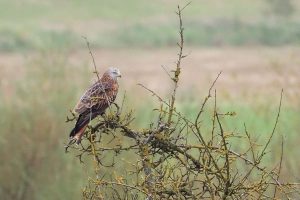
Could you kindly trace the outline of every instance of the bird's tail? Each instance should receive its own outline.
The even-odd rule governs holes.
[[[75,139],[77,144],[79,144],[81,140],[81,138],[87,126],[87,125],[89,122],[84,115],[79,115],[79,117],[75,125],[75,126],[70,133],[69,137],[71,138],[69,139]]]
[[[82,127],[81,128],[83,121],[83,116],[81,115],[80,114],[76,122],[75,126],[70,133],[70,138],[74,137],[79,131]]]
[[[89,122],[94,119],[97,115],[102,114],[98,112],[89,112],[91,113],[86,113],[80,114],[74,128],[72,130],[69,136],[71,140],[75,139],[76,143],[79,144],[86,128]]]

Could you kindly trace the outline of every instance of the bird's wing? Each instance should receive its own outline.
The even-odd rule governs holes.
[[[111,90],[113,89],[113,85],[109,82],[97,82],[94,84],[89,88],[87,90],[80,99],[76,106],[75,105],[74,111],[79,114],[81,114],[85,112],[93,107],[97,107],[100,110],[105,109],[111,102]]]

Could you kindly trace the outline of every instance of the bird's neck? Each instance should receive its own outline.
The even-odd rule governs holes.
[[[103,82],[114,81],[112,82],[117,83],[118,79],[117,78],[119,77],[113,77],[109,75],[105,75],[105,74],[101,77],[100,81]]]

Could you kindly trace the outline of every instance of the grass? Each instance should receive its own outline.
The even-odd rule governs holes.
[[[264,22],[259,22],[252,24],[245,23],[238,20],[221,20],[216,20],[212,23],[207,23],[197,20],[191,20],[186,22],[187,26],[192,28],[186,30],[186,43],[190,46],[234,46],[257,45],[271,46],[292,45],[296,45],[300,44],[300,23],[296,22],[288,22],[281,24],[271,24]],[[89,39],[95,48],[125,48],[128,46],[140,48],[151,47],[160,47],[173,46],[177,39],[176,28],[176,24],[171,22],[159,23],[154,26],[148,26],[147,24],[139,23],[128,26],[124,26],[120,25],[117,29],[104,31],[95,31],[96,35],[91,35]],[[49,49],[63,49],[70,50],[84,47],[84,42],[80,34],[68,29],[64,30],[43,30],[33,31],[29,34],[19,30],[13,30],[5,29],[0,31],[0,51],[4,52],[27,51],[33,51]]]
[[[46,48],[67,49],[81,48],[84,44],[80,36],[87,36],[95,46],[101,48],[105,47],[114,48],[133,46],[134,47],[151,47],[174,46],[177,36],[177,22],[173,21],[175,17],[174,12],[176,5],[173,1],[142,1],[132,0],[124,2],[103,0],[98,2],[94,0],[89,2],[75,1],[68,2],[52,1],[41,2],[37,1],[4,1],[0,2],[0,51],[25,51],[42,50]],[[240,45],[267,45],[271,46],[278,45],[300,44],[300,29],[299,16],[296,11],[292,18],[277,18],[272,15],[266,15],[267,4],[259,0],[248,2],[233,1],[226,0],[221,2],[213,0],[205,3],[195,2],[185,12],[185,24],[187,28],[186,35],[188,45],[203,46]],[[300,6],[295,4],[296,9]]]
[[[63,72],[64,68],[64,62],[57,57],[57,61],[44,60],[39,59],[28,62],[27,65],[36,67],[29,68],[24,77],[15,83],[14,88],[16,95],[6,102],[1,102],[1,112],[7,113],[6,117],[1,119],[2,134],[1,143],[1,159],[5,160],[5,164],[1,166],[0,173],[2,182],[0,195],[5,199],[42,199],[66,199],[66,195],[73,200],[79,195],[82,184],[76,180],[82,175],[80,165],[74,166],[78,163],[63,153],[63,149],[62,140],[59,139],[60,135],[65,133],[64,121],[66,112],[61,106],[68,104],[72,97],[71,92],[75,90],[75,85],[71,86],[68,94],[64,92],[61,81],[66,78]],[[78,193],[71,190],[72,187],[77,189]],[[64,185],[69,187],[60,187]],[[47,80],[43,79],[48,76]]]
[[[88,2],[83,2],[79,0],[76,0],[68,2],[62,2],[57,0],[44,2],[27,0],[22,2],[16,1],[1,1],[0,19],[4,22],[14,22],[16,21],[28,23],[32,20],[36,22],[62,20],[66,21],[81,20],[89,20],[97,18],[110,19],[122,21],[129,19],[134,20],[165,14],[174,12],[178,3],[182,4],[190,2],[188,1],[163,1],[155,0],[150,2],[146,0],[130,0],[125,2],[105,0],[98,1],[96,0],[92,0]],[[248,17],[254,14],[258,14],[263,10],[265,5],[259,0],[255,0],[251,2],[241,2],[237,0],[232,1],[228,0],[221,2],[214,0],[203,3],[193,2],[193,6],[190,7],[185,16],[196,16],[231,17],[235,16],[240,17]]]

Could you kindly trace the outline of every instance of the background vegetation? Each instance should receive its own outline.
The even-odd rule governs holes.
[[[81,35],[88,35],[91,42],[95,47],[106,47],[113,48],[133,46],[154,47],[162,47],[171,46],[176,43],[177,35],[175,28],[176,22],[170,13],[174,13],[173,6],[176,2],[166,1],[145,1],[131,0],[123,2],[105,0],[99,1],[93,0],[88,3],[77,0],[69,2],[65,1],[46,1],[40,2],[32,0],[26,1],[0,1],[0,20],[1,24],[0,33],[0,51],[36,50],[56,48],[82,48],[83,44],[81,39]],[[186,31],[186,41],[188,45],[200,46],[245,45],[263,45],[274,46],[300,43],[299,1],[268,0],[240,1],[236,0],[210,1],[201,0],[195,3],[187,14],[186,25],[191,28]]]
[[[124,2],[104,0],[100,1],[42,1],[29,0],[25,1],[0,1],[0,77],[1,81],[0,104],[0,158],[2,162],[0,166],[0,198],[5,199],[81,199],[81,189],[86,183],[86,178],[91,172],[87,166],[81,164],[72,156],[64,154],[64,145],[72,125],[64,123],[68,110],[72,108],[84,89],[90,84],[92,64],[81,35],[88,36],[96,55],[100,73],[109,65],[119,65],[125,76],[121,83],[120,97],[126,92],[129,108],[136,110],[134,125],[140,127],[153,118],[152,105],[152,97],[135,85],[140,81],[157,90],[163,95],[168,95],[169,84],[155,84],[162,81],[163,72],[159,65],[172,65],[176,55],[174,48],[178,37],[176,19],[174,11],[178,2],[171,1],[142,1],[132,0]],[[300,37],[299,10],[299,1],[259,0],[242,2],[238,0],[210,1],[201,0],[193,3],[185,13],[186,45],[191,52],[183,66],[184,73],[179,94],[179,108],[191,118],[195,116],[211,80],[221,68],[223,71],[218,87],[219,95],[219,106],[225,111],[234,111],[238,114],[233,119],[225,122],[226,127],[237,132],[243,132],[243,123],[247,121],[248,129],[259,142],[265,140],[273,125],[281,88],[285,89],[282,111],[279,125],[266,162],[275,166],[279,161],[281,135],[284,136],[285,151],[282,178],[299,182],[299,170],[298,147],[300,124],[299,61],[298,57]],[[282,4],[287,7],[280,11],[278,4]]]

